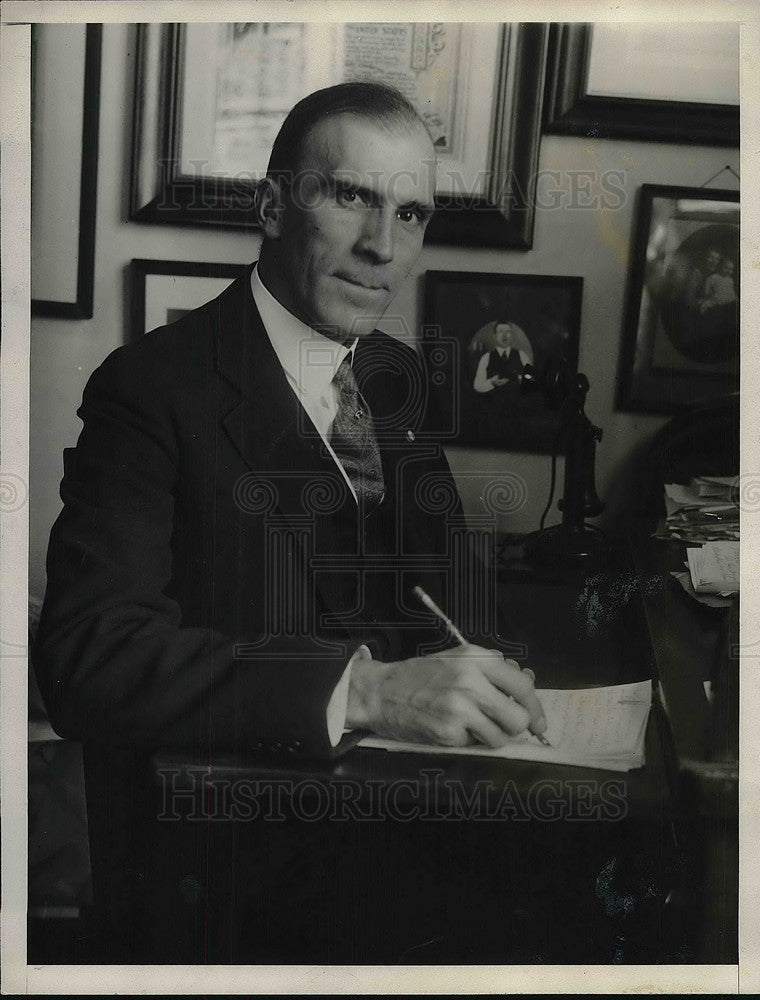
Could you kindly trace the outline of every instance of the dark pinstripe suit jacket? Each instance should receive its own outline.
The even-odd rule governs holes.
[[[69,738],[147,746],[186,745],[198,750],[235,751],[264,746],[316,754],[327,751],[326,704],[356,644],[368,640],[378,658],[395,660],[441,640],[409,596],[418,581],[444,601],[450,600],[448,527],[462,517],[460,503],[442,450],[426,432],[426,385],[416,352],[377,331],[358,343],[354,361],[358,382],[372,410],[382,453],[387,501],[361,524],[353,497],[289,387],[254,305],[247,273],[209,304],[111,354],[89,380],[79,412],[84,424],[77,446],[65,453],[62,512],[52,531],[48,556],[48,584],[36,652],[39,680],[54,727]]]

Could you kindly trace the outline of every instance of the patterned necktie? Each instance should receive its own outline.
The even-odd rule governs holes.
[[[370,411],[358,388],[356,380],[350,361],[350,356],[346,356],[340,365],[333,380],[339,391],[338,410],[332,426],[330,444],[341,462],[356,493],[360,508],[371,508],[381,503],[385,493],[381,460]]]

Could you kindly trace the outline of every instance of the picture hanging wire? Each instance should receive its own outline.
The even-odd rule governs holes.
[[[704,188],[723,173],[727,171],[731,173],[739,182],[740,180],[740,175],[729,165],[727,165],[719,170],[699,186]]]

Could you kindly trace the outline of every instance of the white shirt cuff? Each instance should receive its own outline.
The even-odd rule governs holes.
[[[332,746],[336,747],[347,730],[345,726],[351,670],[354,663],[357,659],[366,659],[371,658],[371,652],[367,646],[362,644],[351,657],[341,677],[332,694],[327,706],[326,718],[328,737]]]

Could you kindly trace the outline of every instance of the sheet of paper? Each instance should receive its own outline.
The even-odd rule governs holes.
[[[708,497],[712,496],[725,497],[729,497],[736,492],[738,485],[738,476],[700,476],[692,479],[689,486],[696,491],[702,497]]]
[[[717,608],[726,608],[731,606],[731,599],[718,594],[702,593],[697,593],[693,584],[690,572],[671,572],[671,576],[675,578],[689,596],[695,600],[706,606]]]
[[[587,689],[546,689],[536,690],[547,719],[546,737],[553,746],[547,748],[529,733],[514,737],[498,749],[480,746],[446,747],[396,741],[375,737],[364,738],[358,746],[382,748],[389,751],[480,756],[542,761],[616,770],[628,770],[643,764],[643,744],[652,695],[651,680],[629,684]]]
[[[717,567],[719,579],[728,583],[738,583],[739,577],[739,543],[728,541],[709,542],[705,547],[706,563],[708,568]]]
[[[665,494],[667,498],[674,502],[676,509],[679,507],[702,504],[705,500],[689,487],[679,484],[665,484]]]
[[[560,728],[556,745],[580,754],[629,752],[635,748],[641,725],[642,717],[646,718],[651,702],[651,681],[634,684],[599,688],[537,692],[553,728]]]
[[[739,581],[739,543],[735,541],[708,541],[700,548],[689,548],[686,553],[693,586],[697,592],[724,593],[732,593],[738,591]]]

